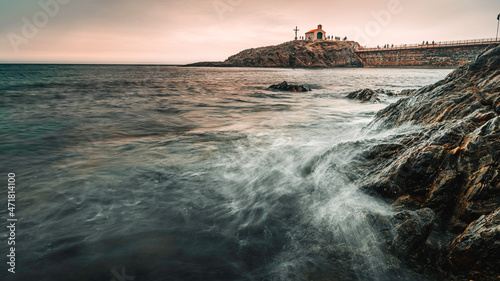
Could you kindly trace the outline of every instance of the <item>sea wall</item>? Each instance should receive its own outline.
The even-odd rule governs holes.
[[[355,53],[360,59],[365,67],[413,67],[417,66],[422,67],[453,67],[460,66],[472,61],[487,45],[467,45],[469,46],[422,47],[407,49],[382,49],[366,51],[359,51]]]

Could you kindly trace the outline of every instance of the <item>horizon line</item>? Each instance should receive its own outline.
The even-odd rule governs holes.
[[[43,65],[148,65],[169,66],[182,66],[190,63],[177,64],[167,63],[142,63],[126,62],[122,63],[108,62],[0,62],[0,65],[17,64],[23,64],[32,65],[36,64]]]

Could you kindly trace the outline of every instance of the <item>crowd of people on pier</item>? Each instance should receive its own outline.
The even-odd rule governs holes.
[[[381,49],[398,48],[402,48],[407,47],[407,44],[396,45],[392,44],[386,44],[381,47],[378,44],[376,48]],[[429,41],[424,41],[418,46],[427,46],[431,45],[432,46],[436,45],[435,41],[432,41],[430,44]]]
[[[326,36],[324,40],[328,40],[343,41],[347,41],[347,36],[346,36],[343,38],[342,38],[338,36]],[[298,40],[306,40],[304,36],[300,36],[299,35]],[[314,40],[310,38],[309,38],[308,40]]]

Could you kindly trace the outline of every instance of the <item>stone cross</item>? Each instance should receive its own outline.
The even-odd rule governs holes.
[[[297,34],[297,33],[299,30],[297,26],[296,27],[294,30],[295,32],[295,40],[297,40],[298,39]]]

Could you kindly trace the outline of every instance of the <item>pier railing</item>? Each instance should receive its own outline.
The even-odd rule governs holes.
[[[430,42],[426,42],[422,44],[412,44],[392,45],[384,47],[374,47],[366,48],[362,47],[355,50],[355,52],[382,51],[392,50],[411,49],[425,49],[429,48],[452,47],[458,46],[479,45],[484,45],[496,43],[500,43],[500,40],[493,38],[489,38],[487,39],[461,40],[457,41]]]

